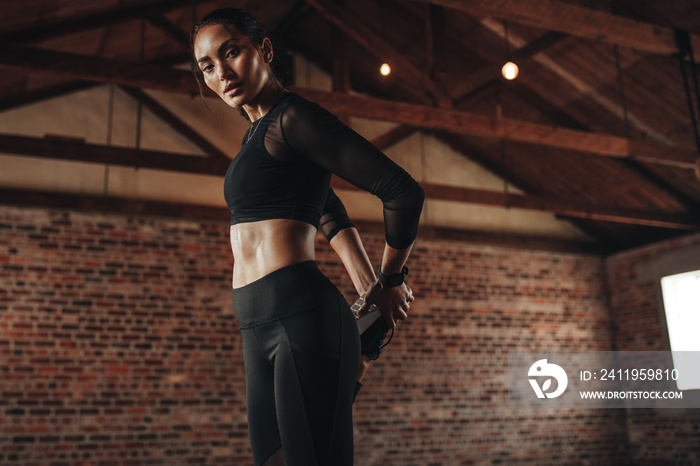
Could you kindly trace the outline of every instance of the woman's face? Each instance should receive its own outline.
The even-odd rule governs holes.
[[[216,24],[211,24],[200,29],[195,39],[194,46],[194,56],[206,84],[211,90],[217,93],[224,102],[233,107],[241,107],[245,105],[251,105],[272,75],[269,63],[272,58],[272,45],[267,37],[260,46],[255,45],[249,36],[236,30],[233,26]]]

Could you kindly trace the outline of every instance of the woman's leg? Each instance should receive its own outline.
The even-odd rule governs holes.
[[[338,465],[353,465],[352,397],[359,357],[359,337],[353,313],[336,287],[321,273],[314,262],[305,262],[281,269],[233,293],[233,305],[243,338],[243,348],[246,376],[249,432],[256,466],[273,463],[283,455],[287,466]]]
[[[281,463],[275,463],[274,458],[280,456],[276,452],[281,450],[281,441],[277,426],[278,422],[275,407],[274,367],[260,345],[257,335],[261,329],[249,328],[241,330],[246,378],[246,398],[249,435],[255,465],[265,465],[284,464],[283,457]]]
[[[343,297],[337,297],[331,301],[310,312],[281,320],[285,331],[286,343],[280,344],[275,361],[275,385],[278,423],[288,465],[327,465],[340,466],[353,464],[353,440],[352,409],[353,393],[359,358],[359,339],[354,318]]]

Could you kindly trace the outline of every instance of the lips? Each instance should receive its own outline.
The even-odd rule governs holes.
[[[227,85],[224,91],[224,94],[230,97],[237,95],[241,88],[241,83],[232,83]]]

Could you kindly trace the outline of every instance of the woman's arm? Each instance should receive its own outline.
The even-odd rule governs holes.
[[[330,245],[338,255],[349,274],[359,296],[363,296],[366,302],[360,308],[358,314],[363,315],[367,312],[371,304],[375,304],[392,328],[397,320],[406,319],[413,297],[411,290],[406,285],[390,288],[384,288],[378,280],[360,237],[355,227],[351,227],[339,231],[330,241]],[[386,246],[383,260],[382,273],[389,275],[400,272],[408,257],[410,249],[398,250]]]
[[[379,280],[375,279],[374,283],[370,287],[365,297],[365,301],[358,311],[358,315],[363,315],[369,311],[369,306],[375,304],[379,309],[390,328],[394,328],[397,321],[406,319],[413,297],[412,291],[405,285],[391,287],[383,286]],[[406,262],[412,248],[412,245],[404,249],[398,250],[386,245],[383,256],[382,264],[380,269],[383,275],[387,276],[400,273]]]
[[[328,169],[342,178],[380,198],[383,204],[386,243],[380,270],[385,276],[401,272],[413,247],[424,200],[424,191],[408,174],[374,146],[321,107],[314,104],[307,103],[291,107],[291,111],[284,115],[280,124],[285,142],[298,155]],[[377,278],[356,229],[352,225],[342,204],[330,188],[321,222],[321,229],[347,269],[358,293],[365,298],[358,314],[365,314],[373,304],[378,307],[389,328],[394,328],[397,320],[405,319],[414,295],[405,284],[393,287],[383,286]],[[363,354],[356,379],[355,396],[372,359]]]
[[[404,170],[368,141],[317,104],[299,99],[287,108],[281,119],[282,133],[288,146],[301,157],[329,170],[352,184],[377,196],[383,204],[386,245],[383,256],[381,270],[384,275],[399,273],[406,262],[415,240],[425,195],[419,184]],[[402,292],[403,286],[384,286],[376,280],[368,291],[361,313],[366,312],[371,304],[377,304],[390,328],[394,327],[396,321],[405,319],[408,302]]]
[[[372,304],[376,304],[388,324],[393,328],[395,321],[405,319],[410,303],[413,299],[411,290],[407,286],[398,287],[390,292],[386,290],[380,292],[382,288],[357,230],[349,218],[342,202],[330,187],[327,194],[320,225],[320,229],[334,250],[338,254],[352,281],[359,296],[365,297],[364,304],[360,308],[358,314],[363,316]],[[397,273],[401,270],[408,257],[411,247],[401,250],[397,250],[386,245],[382,262],[382,273],[386,275]]]
[[[363,296],[373,285],[376,281],[376,276],[359,234],[355,227],[350,227],[339,231],[330,241],[330,245],[338,255],[346,269],[359,296]]]
[[[349,217],[343,203],[330,186],[327,193],[319,228],[341,260],[348,273],[359,296],[363,296],[375,282],[376,276],[359,234]]]
[[[397,287],[389,299],[382,300],[381,296],[377,296],[377,291],[371,292],[378,282],[370,260],[356,228],[352,226],[338,230],[330,240],[330,245],[338,255],[349,274],[358,294],[365,297],[365,302],[371,304],[380,301],[385,307],[380,309],[395,309],[399,312],[403,312],[403,318],[407,317],[405,313],[408,309],[408,305],[413,299],[412,293],[407,286]],[[360,359],[360,363],[356,377],[358,384],[356,388],[356,395],[372,360],[369,356],[363,354]],[[360,309],[360,314],[367,312],[368,305]],[[394,312],[388,312],[389,318],[393,319]],[[389,262],[393,263],[395,259],[389,258]],[[386,319],[387,313],[381,312]]]
[[[392,248],[398,250],[409,249],[417,235],[418,225],[425,196],[422,188],[408,173],[363,137],[340,121],[326,110],[316,104],[297,98],[285,111],[281,116],[281,132],[288,147],[298,156],[328,170],[359,188],[372,194],[382,200],[386,242]]]

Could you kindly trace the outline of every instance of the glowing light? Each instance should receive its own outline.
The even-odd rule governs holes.
[[[384,76],[386,76],[390,74],[391,73],[391,69],[389,65],[387,63],[383,63],[380,68],[380,73]]]
[[[519,71],[518,66],[514,63],[510,61],[503,65],[502,70],[502,74],[505,79],[510,80],[515,79],[518,75]]]

